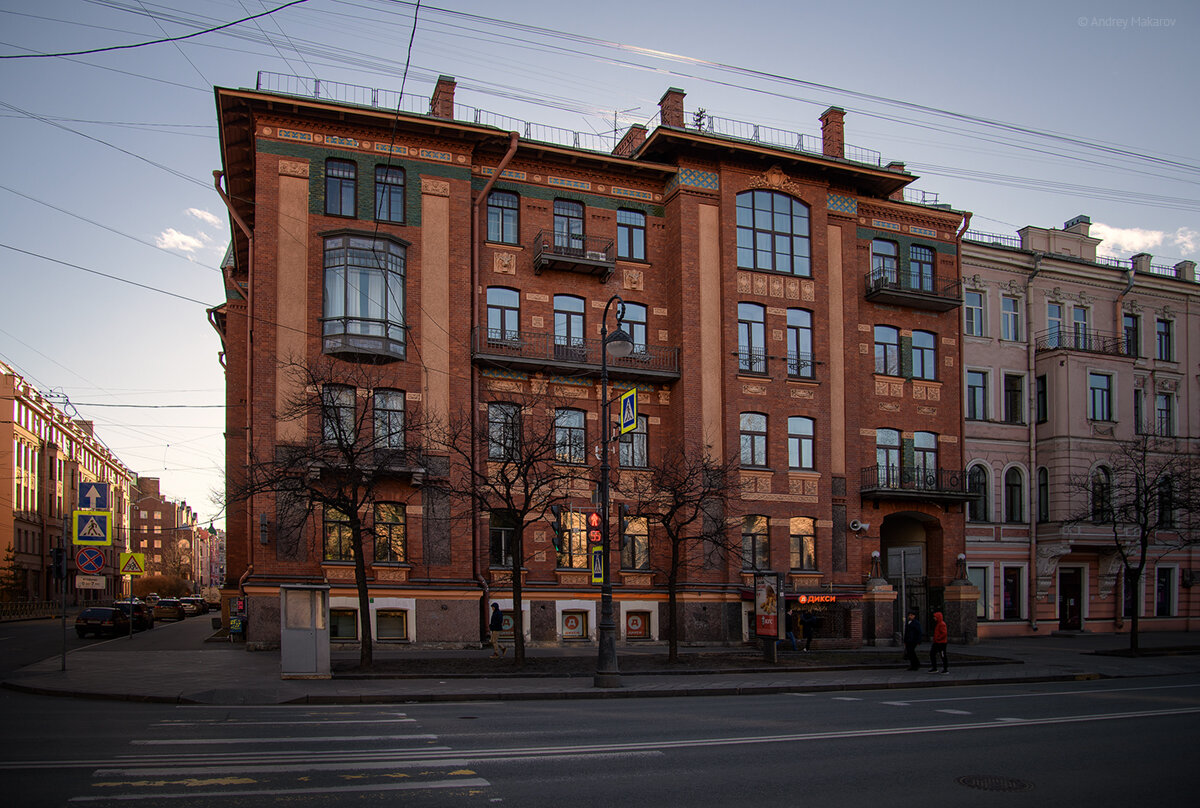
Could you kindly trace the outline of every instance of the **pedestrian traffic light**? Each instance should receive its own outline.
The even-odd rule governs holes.
[[[66,576],[66,553],[63,547],[51,548],[51,556],[53,576],[57,579],[64,579]]]
[[[561,518],[562,510],[562,505],[551,505],[550,509],[552,516],[552,541],[556,551],[561,551],[563,532],[563,527]]]

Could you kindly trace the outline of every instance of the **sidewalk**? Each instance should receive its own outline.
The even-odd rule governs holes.
[[[623,673],[620,689],[598,689],[587,676],[456,675],[455,659],[477,658],[487,650],[425,651],[377,649],[376,659],[433,658],[445,661],[444,676],[388,678],[337,674],[330,680],[282,679],[279,652],[247,652],[242,645],[203,642],[208,633],[192,627],[197,639],[195,650],[161,650],[131,642],[100,643],[69,653],[65,672],[59,655],[11,673],[1,686],[28,693],[149,702],[222,705],[335,704],[619,698],[756,694],[904,688],[1158,676],[1200,672],[1200,633],[1143,633],[1140,644],[1144,650],[1186,648],[1192,650],[1130,658],[1102,653],[1128,648],[1128,635],[1097,634],[988,640],[972,646],[952,646],[950,675],[910,672],[902,666],[899,648],[867,648],[852,652],[862,663],[822,667],[820,651],[805,656],[804,670],[789,669],[788,658],[773,668],[760,661],[751,663],[753,670]],[[529,655],[594,654],[594,647],[572,649],[530,648]],[[665,653],[665,649],[618,649],[618,659],[622,653]],[[688,654],[725,649],[688,649]],[[835,654],[844,663],[846,652]]]

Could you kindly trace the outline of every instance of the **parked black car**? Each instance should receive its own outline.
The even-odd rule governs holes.
[[[121,609],[128,616],[132,608],[133,627],[135,631],[139,631],[152,629],[154,625],[154,617],[152,608],[139,600],[134,600],[132,604],[127,600],[114,602],[114,605]]]
[[[81,639],[90,633],[94,633],[97,637],[106,636],[116,636],[120,634],[129,632],[130,624],[130,619],[122,609],[114,606],[108,607],[89,607],[80,612],[75,622],[76,633]]]

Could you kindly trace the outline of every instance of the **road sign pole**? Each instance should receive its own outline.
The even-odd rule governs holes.
[[[60,581],[62,602],[61,615],[62,641],[61,671],[66,671],[67,645],[67,625],[66,616],[67,598],[66,594],[67,578],[65,574],[66,563],[66,540],[71,518],[69,513],[63,517],[63,528],[60,537],[60,546],[63,557],[64,574]]]

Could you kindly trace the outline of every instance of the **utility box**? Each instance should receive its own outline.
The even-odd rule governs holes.
[[[330,679],[329,585],[280,585],[281,679]]]

